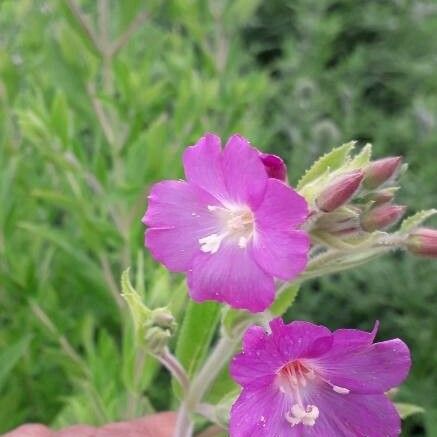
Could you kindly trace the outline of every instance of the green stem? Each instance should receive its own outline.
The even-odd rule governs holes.
[[[254,316],[236,329],[235,335],[231,338],[225,335],[221,337],[215,346],[211,354],[207,359],[203,366],[192,382],[188,390],[186,397],[179,410],[178,414],[177,425],[174,437],[191,437],[193,430],[192,413],[198,410],[198,406],[209,389],[238,346],[248,325],[259,316]]]

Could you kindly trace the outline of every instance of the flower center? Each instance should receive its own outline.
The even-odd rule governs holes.
[[[345,395],[351,392],[346,388],[337,386],[333,384],[318,373],[306,362],[296,360],[288,363],[280,369],[277,375],[277,383],[281,391],[291,397],[295,402],[289,411],[285,413],[284,417],[291,426],[302,424],[306,426],[314,426],[319,415],[319,408],[315,405],[304,403],[307,392],[313,389],[315,384],[322,383],[328,384],[336,393]]]
[[[252,212],[248,207],[243,206],[224,208],[226,207],[208,206],[208,209],[218,217],[220,225],[220,232],[211,234],[200,239],[199,240],[200,248],[203,252],[210,253],[216,253],[219,249],[223,240],[229,239],[236,243],[241,249],[245,248],[252,237],[254,228],[254,220]]]

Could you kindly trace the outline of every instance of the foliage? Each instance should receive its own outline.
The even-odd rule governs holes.
[[[136,260],[143,251],[143,227],[139,220],[145,209],[148,186],[157,179],[181,175],[180,150],[209,129],[225,135],[235,131],[249,132],[253,142],[268,144],[271,132],[262,124],[262,114],[271,89],[267,73],[253,67],[253,61],[242,49],[239,32],[258,4],[253,1],[225,2],[211,9],[203,2],[174,0],[170,2],[112,1],[53,2],[8,0],[1,3],[0,82],[0,199],[0,297],[2,305],[0,347],[11,360],[1,384],[0,433],[26,420],[60,425],[79,421],[93,424],[143,414],[153,409],[169,406],[170,389],[164,385],[165,374],[148,389],[156,374],[156,363],[134,350],[130,322],[119,293],[119,276],[130,265],[137,267],[137,286],[152,307],[163,306],[172,295],[171,310],[180,312],[186,299],[179,280],[145,259],[144,264]],[[76,3],[82,10],[83,28],[70,7]],[[32,342],[25,351],[20,346],[24,340]]]

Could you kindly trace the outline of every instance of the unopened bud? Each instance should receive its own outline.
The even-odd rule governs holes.
[[[287,179],[287,168],[283,160],[279,156],[271,154],[260,153],[260,158],[266,170],[268,177],[280,180],[286,183]]]
[[[378,160],[372,162],[365,168],[364,173],[364,186],[368,189],[374,189],[380,186],[389,180],[395,178],[400,169],[402,165],[402,156],[396,156],[394,157],[389,157]]]
[[[365,200],[372,201],[376,205],[380,205],[384,204],[389,203],[394,199],[396,191],[398,190],[398,187],[392,187],[380,190],[379,190],[375,192],[369,193],[369,195],[365,197]]]
[[[170,341],[172,334],[169,330],[165,330],[158,327],[152,327],[146,331],[145,338],[144,338],[146,346],[150,352],[157,355],[161,354]]]
[[[363,215],[361,219],[361,223],[362,229],[368,232],[372,232],[378,230],[383,230],[397,223],[402,217],[405,213],[407,207],[402,205],[384,204],[368,211]]]
[[[316,200],[317,207],[322,211],[327,212],[331,212],[348,202],[352,199],[359,189],[364,176],[361,170],[354,171],[344,174],[337,177],[330,183],[328,187],[323,190]]]
[[[409,251],[415,254],[426,257],[437,258],[437,229],[425,228],[419,228],[411,233],[408,237],[406,244]]]
[[[165,307],[152,310],[149,321],[150,326],[157,327],[163,329],[167,329],[173,332],[176,328],[176,323],[174,317],[170,311]]]
[[[340,235],[349,235],[361,231],[360,219],[361,209],[351,206],[347,207],[340,208],[328,214],[322,214],[317,220],[314,227],[317,230],[331,234]]]

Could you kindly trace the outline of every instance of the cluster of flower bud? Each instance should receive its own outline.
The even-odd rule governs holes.
[[[148,308],[139,294],[132,285],[129,279],[129,269],[122,273],[121,283],[122,287],[122,295],[126,302],[132,315],[135,331],[138,341],[143,343],[146,348],[152,353],[158,355],[162,353],[176,329],[176,322],[171,312],[165,307],[153,309]]]
[[[317,220],[314,224],[313,229],[325,231],[336,235],[347,236],[387,229],[398,222],[403,216],[406,210],[405,206],[392,203],[398,187],[394,186],[403,166],[401,157],[389,157],[371,162],[362,168],[337,172],[320,191],[315,200],[315,204]]]
[[[167,345],[175,331],[177,326],[174,318],[170,311],[165,307],[152,310],[149,317],[144,324],[144,338],[146,346],[152,353],[159,354],[162,352]]]

